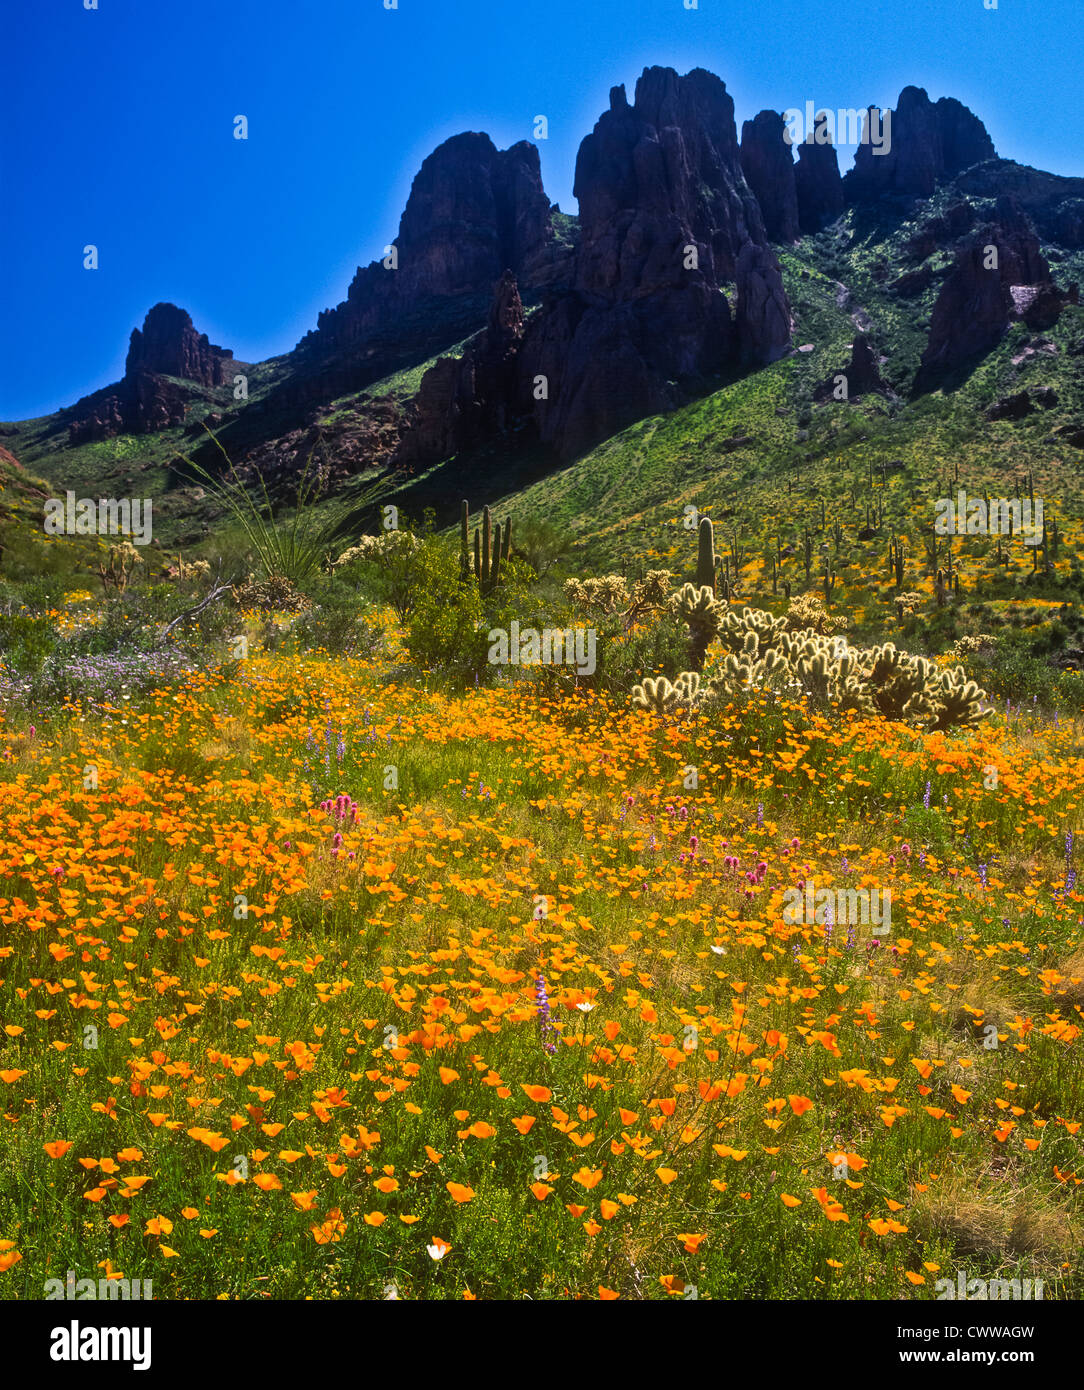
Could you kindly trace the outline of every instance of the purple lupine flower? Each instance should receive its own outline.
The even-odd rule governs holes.
[[[985,891],[987,888],[987,863],[980,863],[978,866],[978,873],[981,884]]]
[[[758,803],[757,812],[757,828],[763,828],[764,810],[763,803]]]
[[[549,1036],[554,1032],[544,977],[540,973],[537,978],[535,995],[536,999],[536,1011],[538,1016],[542,1045],[545,1051],[552,1055],[556,1050],[556,1046]]]
[[[925,791],[923,801],[924,808],[928,810],[930,806],[931,788],[931,782],[927,781],[925,788]]]

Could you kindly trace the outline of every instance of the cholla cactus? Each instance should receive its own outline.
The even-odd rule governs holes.
[[[735,693],[746,690],[772,688],[789,682],[793,676],[786,661],[776,650],[769,650],[761,658],[752,643],[740,655],[730,654],[726,657],[721,671],[710,684],[713,693]]]
[[[711,589],[706,586],[697,587],[687,582],[671,600],[671,606],[675,614],[687,624],[690,634],[689,659],[691,668],[696,671],[702,671],[708,645],[718,634],[728,610],[726,603],[716,599]]]
[[[936,697],[939,705],[929,726],[933,730],[943,730],[952,727],[974,727],[992,711],[983,707],[985,694],[974,681],[968,680],[962,666],[941,672]]]
[[[959,659],[971,654],[994,646],[996,639],[990,634],[980,633],[982,634],[966,635],[958,639],[954,644],[953,652]]]
[[[646,681],[634,689],[634,705],[664,714],[701,705],[715,697],[756,689],[795,688],[836,709],[900,721],[929,731],[972,726],[986,716],[984,692],[959,667],[940,672],[929,659],[902,651],[890,643],[868,649],[849,646],[846,639],[811,627],[790,632],[787,618],[777,618],[765,611],[744,608],[739,615],[712,597],[709,589],[687,584],[670,600],[673,611],[689,625],[698,661],[672,685],[664,678]],[[721,669],[705,687],[698,676],[708,642],[717,634],[727,652]],[[804,602],[830,626],[835,621]]]
[[[611,574],[606,576],[582,580],[570,579],[564,583],[564,593],[573,604],[584,609],[591,609],[607,614],[613,613],[626,608],[630,601],[630,595],[626,579],[620,574]]]
[[[923,595],[913,590],[895,595],[894,601],[899,619],[901,620],[912,615],[923,603]]]
[[[897,650],[893,644],[888,643],[864,653],[863,679],[879,712],[886,718],[922,726],[936,713],[934,694],[938,682],[932,662]]]
[[[718,635],[723,646],[733,653],[745,650],[746,639],[751,632],[755,636],[759,650],[765,651],[775,647],[785,628],[785,619],[775,617],[766,611],[744,607],[739,614],[731,610],[725,612],[720,623]]]
[[[783,621],[788,632],[809,630],[824,634],[845,630],[847,626],[847,619],[828,614],[821,596],[810,591],[790,600],[787,613]]]
[[[136,566],[143,563],[143,557],[131,542],[127,540],[109,547],[107,563],[99,559],[97,568],[105,589],[112,587],[119,593],[124,592],[131,578]]]
[[[700,675],[696,672],[686,672],[681,674],[673,685],[666,677],[648,678],[633,688],[632,703],[635,708],[646,709],[662,715],[670,715],[691,709],[698,700],[700,691]]]

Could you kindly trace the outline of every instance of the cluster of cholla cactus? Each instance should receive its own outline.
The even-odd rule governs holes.
[[[633,705],[666,714],[688,711],[720,697],[754,689],[801,691],[832,707],[903,722],[929,731],[975,725],[987,714],[985,693],[960,668],[940,669],[929,659],[903,652],[890,643],[864,649],[849,646],[845,638],[820,633],[812,628],[789,632],[786,619],[746,607],[739,613],[712,597],[709,590],[688,584],[674,597],[673,608],[689,625],[692,670],[682,674],[673,685],[663,677],[634,687]],[[700,678],[707,647],[716,638],[727,652],[717,673],[706,682]]]
[[[648,678],[633,689],[633,707],[649,710],[660,715],[671,715],[691,710],[699,700],[701,689],[701,678],[698,672],[685,672],[672,684],[666,677]]]
[[[785,618],[786,630],[791,632],[811,630],[820,635],[826,635],[845,629],[848,624],[846,617],[828,614],[821,596],[812,592],[806,592],[790,600]]]
[[[501,523],[493,525],[489,506],[484,506],[482,528],[475,530],[473,538],[473,568],[469,540],[469,504],[464,499],[461,504],[460,539],[460,563],[461,577],[466,581],[473,577],[477,579],[480,591],[484,595],[491,594],[499,582],[502,563],[507,563],[511,554],[511,518],[506,519],[502,529]]]
[[[630,592],[626,578],[618,573],[604,576],[584,579],[569,578],[564,585],[564,592],[570,601],[578,607],[604,614],[612,614],[625,609],[630,601]]]
[[[136,565],[143,563],[143,557],[131,542],[127,540],[109,547],[107,560],[98,559],[97,570],[105,589],[113,588],[119,593],[124,592],[133,574]]]
[[[630,588],[624,576],[616,574],[583,580],[569,579],[564,583],[564,591],[570,602],[585,610],[610,615],[619,613],[626,631],[646,613],[661,610],[670,600],[671,571],[666,570],[650,570]]]

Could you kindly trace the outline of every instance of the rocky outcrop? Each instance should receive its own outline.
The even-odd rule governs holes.
[[[818,386],[814,393],[814,399],[821,403],[834,398],[853,402],[871,394],[889,395],[889,391],[880,374],[878,360],[866,335],[859,332],[851,345],[851,358],[844,372],[832,374]],[[845,377],[846,396],[838,396],[839,376]]]
[[[1041,387],[1022,391],[1000,398],[985,411],[985,418],[992,421],[999,420],[1017,421],[1033,413],[1037,405],[1048,410],[1058,405],[1058,394],[1050,387]]]
[[[208,386],[216,386],[226,383],[228,370],[232,367],[232,351],[210,344],[207,335],[197,333],[188,312],[169,303],[158,303],[147,313],[142,329],[133,329],[126,361],[125,378],[132,378],[143,372],[179,377]]]
[[[1072,249],[1084,248],[1084,178],[1055,175],[1006,160],[993,160],[963,172],[955,181],[957,189],[970,196],[988,198],[1012,195],[1030,217],[1044,240]]]
[[[549,298],[528,323],[520,353],[519,404],[532,412],[540,437],[564,458],[573,457],[646,414],[673,408],[715,376],[737,363],[762,364],[779,358],[789,346],[790,315],[778,263],[768,246],[760,209],[742,173],[732,101],[720,79],[699,68],[682,77],[669,68],[648,68],[639,78],[631,105],[622,86],[611,89],[610,106],[579,148],[574,191],[580,204],[580,238],[570,292]]]
[[[994,218],[970,235],[960,250],[933,306],[928,340],[915,386],[916,391],[930,390],[944,373],[994,348],[1015,318],[1034,328],[1046,328],[1055,323],[1069,297],[1055,287],[1048,266],[1041,253],[1038,237],[1015,197],[999,198]]]
[[[507,269],[532,290],[559,283],[569,255],[556,235],[541,179],[538,147],[524,140],[500,152],[486,134],[467,132],[448,139],[425,159],[413,182],[391,255],[358,270],[342,304],[319,315],[317,328],[301,342],[310,355],[320,358],[357,354],[395,362],[413,354],[415,360],[467,333],[483,319],[494,285]]]
[[[157,303],[145,317],[143,328],[132,331],[123,380],[79,400],[71,410],[69,422],[69,443],[76,445],[118,435],[150,433],[183,424],[189,401],[201,393],[166,378],[180,378],[206,390],[226,384],[239,364],[234,361],[232,351],[210,344],[206,334],[198,334],[188,313],[169,303]]]
[[[800,235],[798,198],[795,181],[795,166],[791,147],[784,138],[786,127],[782,114],[766,110],[743,124],[740,151],[741,166],[747,183],[758,201],[768,239],[774,242],[793,243]]]
[[[815,234],[834,221],[843,213],[845,205],[842,180],[839,170],[837,155],[823,116],[814,123],[813,142],[802,141],[798,146],[798,158],[794,173],[800,231],[804,235]]]
[[[894,196],[909,199],[930,197],[939,183],[949,180],[971,166],[996,157],[996,152],[981,120],[954,98],[942,98],[933,104],[924,89],[909,86],[904,88],[891,115],[886,152],[877,153],[872,141],[857,145],[854,167],[842,180],[848,205]]]
[[[524,313],[515,276],[506,271],[496,286],[485,330],[466,344],[462,357],[442,356],[424,375],[404,421],[401,440],[394,454],[394,463],[405,467],[446,458],[485,438],[507,433],[515,415],[517,356],[524,329]]]

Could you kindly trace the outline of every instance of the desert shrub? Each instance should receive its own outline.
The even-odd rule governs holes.
[[[293,629],[293,635],[302,648],[324,650],[330,654],[372,658],[380,653],[384,645],[384,627],[378,622],[375,608],[359,598],[356,592],[346,586],[334,585],[328,587],[314,606],[300,617]]]
[[[309,607],[309,600],[290,579],[281,574],[258,579],[251,575],[234,586],[231,597],[236,606],[242,609],[253,609],[264,612],[299,612]]]
[[[406,622],[415,606],[419,580],[430,553],[419,538],[407,530],[397,530],[366,537],[343,553],[334,564],[333,573],[340,584],[349,585],[376,603],[391,607],[401,622]]]
[[[488,645],[483,624],[483,607],[477,584],[461,581],[459,555],[434,537],[422,543],[423,555],[414,590],[412,609],[407,624],[405,642],[411,661],[417,666],[453,683],[467,683],[486,673]]]
[[[1015,706],[1029,704],[1053,711],[1077,713],[1084,706],[1084,671],[1059,669],[1042,655],[1036,653],[1033,642],[1026,633],[1003,631],[978,650],[966,654],[963,659],[965,668],[970,676],[985,687],[991,699],[998,703],[1009,701]]]
[[[513,534],[513,550],[518,552],[540,578],[544,578],[549,572],[568,551],[572,544],[572,537],[567,527],[558,527],[546,519],[538,516],[530,516],[517,522]]]
[[[669,611],[651,616],[627,632],[619,617],[602,617],[596,625],[596,670],[592,676],[580,679],[582,685],[616,695],[626,693],[632,684],[644,674],[657,674],[673,679],[686,668],[689,644],[687,627]]]
[[[51,620],[26,614],[17,613],[8,615],[0,614],[0,674],[33,675],[39,670],[55,645],[55,629]]]

